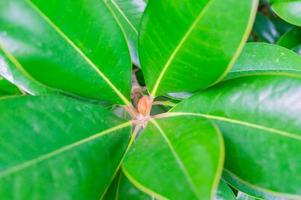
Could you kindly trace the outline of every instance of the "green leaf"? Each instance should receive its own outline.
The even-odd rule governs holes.
[[[104,109],[95,104],[89,104],[69,98],[56,96],[42,97],[35,97],[25,96],[27,97],[7,98],[0,101],[0,117],[1,121],[0,128],[0,195],[6,199],[22,200],[27,199],[99,199],[109,185],[115,174],[128,144],[130,132],[131,123],[122,121]]]
[[[282,47],[276,45],[264,43],[249,43],[245,45],[245,46],[242,52],[229,73],[225,79],[229,79],[243,76],[247,76],[259,74],[286,74],[292,76],[301,76],[301,57],[297,54],[292,51]]]
[[[140,21],[143,13],[146,6],[145,0],[106,0],[107,4],[113,11],[116,15],[117,19],[123,28],[124,31],[127,37],[131,54],[132,60],[135,65],[140,66],[139,58],[138,53],[138,37]]]
[[[222,180],[221,179],[218,189],[217,194],[215,199],[218,200],[234,200],[236,199],[234,194],[230,187]]]
[[[256,198],[250,196],[244,193],[240,192],[239,192],[237,196],[237,200],[256,200]]]
[[[174,1],[150,1],[146,10],[141,24],[140,41],[140,60],[147,85],[152,96],[164,95],[168,93],[183,92],[189,92],[205,88],[221,79],[231,67],[241,50],[247,38],[254,21],[258,0],[246,0],[242,1],[232,0],[214,0],[210,1],[188,0],[176,0]]]
[[[29,94],[33,95],[44,94],[54,93],[57,91],[44,85],[37,81],[28,74],[23,68],[20,64],[10,53],[3,49],[1,49],[1,43],[0,45],[0,75],[2,76],[13,84],[16,85],[24,91]],[[0,35],[0,44],[1,42],[1,33]]]
[[[257,13],[253,29],[257,37],[259,37],[260,41],[265,41],[271,43],[275,43],[279,37],[280,36],[278,31],[276,27],[272,21],[266,16],[261,13]]]
[[[17,66],[24,76],[28,74],[37,81],[50,87],[65,91],[72,94],[88,98],[105,100],[117,103],[129,104],[130,90],[131,68],[130,58],[127,46],[121,30],[111,12],[103,1],[93,0],[80,0],[76,1],[68,0],[64,1],[58,0],[52,0],[48,1],[42,0],[9,0],[0,2],[0,22],[1,26],[0,35],[0,42],[2,50],[11,56],[6,55],[14,65],[8,65],[8,70],[11,71]],[[20,64],[14,67],[16,61]]]
[[[291,49],[295,51],[300,54],[301,54],[301,29],[300,27],[296,27],[294,28],[293,28],[282,36],[277,42],[278,45]]]
[[[122,172],[119,172],[118,176],[115,177],[114,181],[110,187],[103,200],[114,200],[112,199],[119,200],[155,200],[155,198],[148,195],[144,193],[134,186],[127,178]]]
[[[300,13],[301,7],[301,1],[299,0],[273,0],[271,1],[272,5],[272,8],[279,17],[292,24],[299,26],[301,26],[301,11]]]
[[[21,94],[21,91],[15,86],[10,83],[6,80],[1,77],[0,78],[0,97],[13,95],[17,95]]]
[[[301,151],[301,120],[300,116],[301,108],[301,79],[283,75],[262,75],[260,76],[252,76],[234,79],[222,83],[190,98],[184,101],[173,110],[173,112],[180,112],[179,115],[195,113],[196,116],[201,116],[215,121],[220,128],[224,136],[226,152],[225,171],[231,173],[235,178],[240,180],[247,186],[274,196],[285,197],[291,199],[301,199],[301,190],[300,186],[301,178],[300,174],[301,170],[301,157],[295,153]],[[232,185],[241,190],[241,186],[231,182]]]
[[[180,116],[161,119],[154,119],[150,121],[145,130],[141,133],[125,158],[123,165],[123,170],[125,174],[133,184],[141,190],[159,199],[169,199],[180,200],[187,199],[191,200],[196,199],[212,199],[215,195],[220,178],[220,174],[223,166],[223,142],[219,132],[210,122],[205,119],[191,116]]]
[[[250,187],[247,183],[246,185],[243,180],[239,179],[236,177],[230,172],[225,170],[223,173],[224,180],[225,179],[227,179],[227,182],[233,186],[235,188],[239,188],[240,191],[242,191],[238,193],[237,198],[239,200],[293,200],[298,199],[298,197],[296,198],[289,197],[289,198],[284,197],[276,194],[275,196],[272,194],[268,192],[261,190],[261,188],[258,189],[254,187]]]

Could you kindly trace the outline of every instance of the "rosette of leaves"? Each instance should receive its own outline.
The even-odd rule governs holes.
[[[298,154],[301,149],[301,100],[301,56],[285,48],[270,44],[256,43],[245,44],[253,24],[258,4],[257,0],[203,0],[149,1],[145,11],[145,2],[136,0],[121,1],[117,0],[48,0],[9,0],[0,2],[0,74],[11,83],[0,79],[1,94],[0,105],[0,199],[205,199],[236,199],[231,187],[255,198],[301,199],[301,158]],[[141,68],[145,80],[146,88],[138,86],[133,71],[132,63]],[[193,93],[193,96],[181,101],[170,99],[170,94]],[[168,112],[153,114],[155,104],[169,107]],[[129,114],[124,117],[115,111],[120,109]]]

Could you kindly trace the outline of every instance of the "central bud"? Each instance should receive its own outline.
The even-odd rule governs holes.
[[[152,106],[153,99],[151,97],[147,96],[143,96],[138,102],[137,107],[138,115],[136,117],[137,122],[144,127],[148,124],[147,123],[150,119],[150,114]]]

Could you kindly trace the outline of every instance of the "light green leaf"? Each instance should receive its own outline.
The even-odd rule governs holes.
[[[301,55],[301,27],[296,27],[294,28],[293,28],[282,36],[277,42],[278,45],[291,49],[295,51]]]
[[[75,1],[69,0],[64,1],[58,0],[25,0],[23,1],[17,0],[0,1],[0,44],[4,52],[8,52],[11,56],[6,55],[14,65],[7,65],[5,71],[14,71],[16,66],[24,76],[29,75],[37,81],[49,87],[55,88],[83,97],[110,101],[116,103],[129,104],[131,72],[131,65],[129,53],[126,43],[121,30],[112,14],[104,2],[99,0],[79,0]],[[15,76],[14,79],[19,79],[19,76]],[[19,63],[17,67],[15,60]]]
[[[159,199],[167,199],[180,200],[187,199],[191,200],[196,199],[209,199],[214,198],[220,178],[220,174],[223,164],[223,142],[219,132],[208,120],[197,117],[189,116],[180,116],[167,118],[151,120],[144,131],[141,133],[127,155],[123,163],[123,170],[125,174],[134,185],[143,191]]]
[[[21,91],[15,86],[10,83],[6,80],[1,77],[0,78],[0,97],[13,95],[17,95],[21,94]]]
[[[132,60],[135,65],[140,66],[139,58],[138,53],[138,37],[140,21],[143,13],[146,6],[145,0],[106,0],[107,4],[113,11],[116,15],[117,19],[123,28],[124,31],[127,37],[131,54]]]
[[[234,200],[236,199],[234,194],[230,187],[222,180],[221,180],[219,185],[215,200]]]
[[[286,21],[292,24],[299,26],[301,26],[301,0],[271,0],[272,5],[272,9],[274,10],[276,14]]]
[[[301,57],[297,54],[292,51],[282,47],[276,45],[264,43],[249,43],[245,45],[245,46],[241,54],[235,63],[233,67],[225,79],[229,79],[243,76],[247,76],[259,74],[286,74],[292,76],[297,76],[301,77]]]
[[[0,147],[0,193],[1,199],[9,200],[40,199],[50,200],[57,199],[88,199],[99,199],[109,185],[115,174],[128,144],[130,132],[131,123],[122,121],[104,109],[95,104],[89,104],[69,98],[56,96],[42,97],[28,97],[8,98],[0,100],[0,136],[1,140]]]
[[[241,50],[247,38],[254,21],[258,0],[246,0],[242,1],[232,0],[207,0],[203,1],[195,0],[176,0],[174,1],[150,1],[146,10],[141,24],[140,41],[140,59],[147,86],[152,96],[164,95],[168,93],[183,92],[189,92],[205,88],[221,79],[231,67]]]
[[[196,116],[201,116],[215,121],[220,128],[223,134],[225,142],[226,154],[225,171],[230,172],[236,179],[240,179],[247,186],[274,196],[282,197],[292,199],[301,199],[301,190],[300,186],[301,178],[301,157],[295,153],[301,151],[301,120],[300,116],[301,110],[301,79],[283,75],[263,75],[261,76],[252,76],[234,79],[222,83],[190,98],[184,101],[173,110],[173,112],[180,112],[179,115],[195,113]],[[231,184],[241,190],[240,185],[235,185],[232,181]]]

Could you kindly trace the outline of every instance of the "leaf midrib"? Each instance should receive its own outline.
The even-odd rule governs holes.
[[[189,28],[185,34],[176,47],[171,54],[164,66],[151,92],[151,96],[155,96],[161,81],[167,70],[173,61],[175,57],[184,44],[201,19],[207,11],[209,8],[212,2],[214,2],[214,0],[210,0],[203,9],[201,9],[200,13],[189,27]]]
[[[160,126],[156,121],[152,119],[152,120],[149,121],[156,127],[166,143],[171,151],[179,166],[182,170],[187,181],[192,190],[193,194],[195,195],[198,200],[199,198],[199,196],[196,188],[184,164],[180,158],[178,154],[171,143],[169,139],[163,130]]]
[[[131,122],[127,122],[120,124],[111,128],[104,130],[99,133],[93,135],[70,144],[60,148],[31,160],[23,162],[24,163],[19,164],[1,172],[0,173],[0,179],[7,176],[12,174],[18,172],[35,165],[36,164],[52,158],[53,157],[61,154],[79,146],[99,138],[103,136],[116,131],[122,129],[131,125]]]
[[[108,3],[108,1],[111,1],[114,6],[119,12],[121,15],[129,25],[138,37],[138,32],[134,25],[133,24],[122,10],[118,4],[117,4],[115,0],[104,0],[105,4],[107,4],[107,6],[109,6]]]
[[[86,54],[72,41],[62,30],[51,21],[51,19],[46,16],[34,3],[29,0],[26,0],[26,1],[31,8],[43,19],[68,43],[71,47],[73,47],[76,52],[80,55],[81,55],[84,60],[96,71],[99,75],[108,85],[117,95],[126,105],[131,105],[131,104],[127,98],[123,95],[103,72],[98,68],[96,64],[90,60]]]
[[[286,137],[294,139],[299,140],[301,141],[301,135],[296,134],[284,131],[274,128],[272,128],[262,125],[249,122],[235,119],[222,116],[207,114],[198,113],[180,112],[168,112],[170,113],[165,113],[157,116],[156,118],[164,118],[182,116],[196,116],[214,120],[222,121],[245,126],[253,128],[262,130],[276,134]]]

